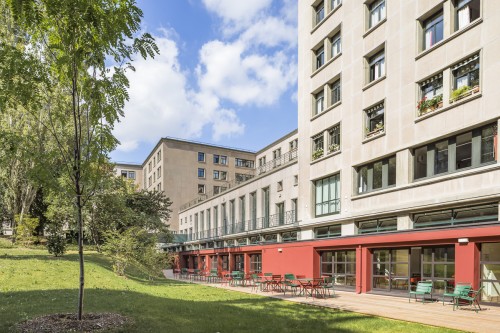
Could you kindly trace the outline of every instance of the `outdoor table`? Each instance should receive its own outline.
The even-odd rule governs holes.
[[[282,285],[282,276],[280,275],[272,275],[271,278],[270,282],[271,288],[274,291],[278,291],[283,292]]]
[[[324,279],[318,278],[299,278],[301,279],[297,279],[302,288],[302,290],[303,294],[307,297],[309,295],[314,298],[314,296],[315,291],[317,295],[319,289],[321,289],[321,284],[323,280]]]

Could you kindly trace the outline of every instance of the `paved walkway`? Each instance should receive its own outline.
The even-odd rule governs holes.
[[[424,304],[413,301],[409,303],[408,298],[370,294],[357,294],[353,292],[336,291],[336,298],[323,299],[309,298],[293,296],[289,293],[285,294],[276,292],[252,292],[251,287],[236,287],[223,285],[216,283],[209,283],[195,281],[195,283],[252,294],[258,294],[279,299],[349,311],[430,325],[481,333],[492,332],[500,332],[500,307],[492,306],[481,306],[482,311],[476,313],[467,307],[454,311],[451,304],[437,302]]]

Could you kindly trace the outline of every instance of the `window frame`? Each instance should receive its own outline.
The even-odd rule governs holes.
[[[427,50],[431,48],[438,43],[444,39],[444,12],[442,8],[434,13],[429,17],[422,22],[422,50]],[[434,38],[439,30],[435,30],[439,27],[439,23],[441,27],[440,36],[436,36],[440,39],[438,40],[436,39],[427,46],[427,40],[426,36],[428,31],[432,30],[433,34],[432,35]]]
[[[198,178],[204,178],[202,179],[206,178],[206,173],[205,168],[198,168]]]
[[[370,83],[378,80],[382,78],[386,75],[385,54],[385,48],[384,48],[373,55],[368,58],[368,66],[369,72],[368,79],[369,79],[368,83]],[[376,75],[378,72],[378,76]]]
[[[198,162],[206,162],[206,154],[203,152],[198,152]],[[200,158],[201,156],[201,160]]]
[[[318,217],[336,214],[339,214],[341,209],[341,195],[340,172],[326,177],[313,181],[314,189],[314,216]],[[318,194],[320,194],[322,198],[318,199]],[[326,193],[326,199],[325,196],[325,188],[328,193]],[[333,188],[334,193],[331,192]]]
[[[315,66],[314,70],[318,70],[321,68],[325,65],[325,50],[323,45],[314,51],[315,61]]]
[[[317,25],[325,19],[325,6],[324,1],[321,1],[319,4],[314,7],[314,14],[315,12],[314,21],[315,25]]]
[[[322,90],[318,92],[313,95],[314,103],[314,116],[318,115],[324,112],[325,110],[324,95],[324,91],[322,88]]]
[[[332,59],[342,54],[342,44],[341,31],[340,31],[337,33],[332,37],[331,38],[331,57]],[[333,51],[337,50],[336,51],[336,52]]]
[[[387,14],[386,13],[387,10],[386,5],[386,1],[384,0],[376,0],[369,4],[368,9],[368,29],[372,29],[373,28],[379,24],[385,19]],[[374,13],[378,13],[379,18],[375,23],[372,19]]]
[[[397,186],[397,155],[393,155],[356,167],[357,190],[357,194],[360,195],[390,188]],[[381,186],[376,188],[373,187],[374,179],[375,165],[375,164],[381,163],[380,179]],[[390,184],[390,171],[391,161],[394,161],[393,165],[394,177],[394,184]],[[361,181],[361,177],[366,171],[366,184]],[[363,185],[361,188],[361,183]]]

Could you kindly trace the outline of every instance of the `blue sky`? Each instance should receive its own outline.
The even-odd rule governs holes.
[[[125,117],[115,127],[114,134],[122,143],[111,155],[112,161],[142,163],[161,137],[167,136],[252,150],[258,150],[291,131],[297,128],[297,5],[296,0],[254,0],[248,1],[220,0],[138,0],[138,4],[144,13],[142,29],[154,35],[161,54],[153,59],[144,60],[139,58],[134,62],[136,72],[129,73],[130,85],[130,100],[125,107]]]

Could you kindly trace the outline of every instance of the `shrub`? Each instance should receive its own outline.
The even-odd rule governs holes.
[[[457,99],[459,97],[463,94],[469,91],[470,89],[470,87],[468,86],[463,86],[457,89],[452,91],[451,98],[453,100]]]
[[[49,253],[54,255],[55,257],[62,256],[66,251],[66,240],[64,236],[58,233],[56,233],[47,237],[47,248]]]

